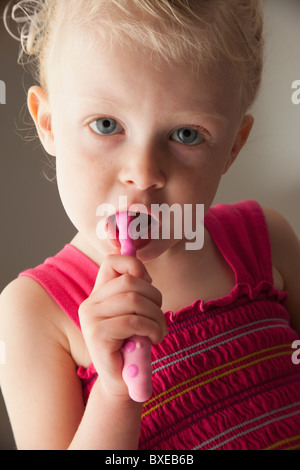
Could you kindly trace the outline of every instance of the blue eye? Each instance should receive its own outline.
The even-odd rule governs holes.
[[[193,146],[197,145],[201,143],[205,140],[204,136],[197,131],[196,129],[190,128],[186,127],[188,128],[182,128],[178,129],[172,134],[171,138],[175,141],[185,145]]]
[[[121,132],[122,131],[122,127],[115,119],[104,117],[106,118],[101,118],[94,121],[89,124],[93,131],[97,133],[98,134],[106,136],[113,135]]]

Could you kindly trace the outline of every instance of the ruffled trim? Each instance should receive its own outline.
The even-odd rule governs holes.
[[[83,394],[84,404],[86,404],[92,388],[98,376],[97,372],[92,362],[87,368],[81,367],[83,366],[78,367],[77,372],[77,374],[79,378],[82,382],[82,386]]]
[[[169,311],[165,312],[166,318],[172,322],[176,322],[179,316],[188,313],[204,313],[213,309],[227,306],[231,304],[233,305],[241,299],[247,297],[249,301],[262,300],[264,299],[269,301],[273,301],[285,306],[289,294],[285,291],[280,291],[274,287],[272,283],[268,281],[261,281],[256,286],[252,286],[248,283],[237,283],[229,294],[221,298],[207,301],[201,300],[197,300],[190,305],[182,308],[175,312]]]
[[[97,373],[95,368],[93,364],[90,364],[87,369],[81,366],[77,369],[77,374],[79,378],[87,382],[88,382],[94,378],[95,373]]]
[[[252,302],[258,300],[274,301],[284,306],[288,298],[288,293],[285,291],[280,291],[273,286],[269,281],[262,281],[254,287],[249,284],[244,283],[236,284],[229,294],[221,298],[207,301],[201,300],[197,300],[190,305],[179,309],[175,314],[171,311],[165,312],[165,315],[167,323],[175,323],[179,320],[184,320],[183,315],[200,313],[203,314],[217,308],[226,307],[230,305],[234,306],[239,304],[247,299]],[[81,366],[77,369],[77,375],[82,381],[84,401],[86,403],[91,390],[98,375],[96,370],[93,364],[90,364],[87,369]]]

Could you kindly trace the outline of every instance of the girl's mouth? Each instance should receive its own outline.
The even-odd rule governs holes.
[[[136,250],[142,249],[149,244],[151,240],[159,238],[159,222],[154,216],[149,213],[141,212],[130,212],[129,210],[128,215],[129,224],[128,227],[128,235],[133,241]],[[106,227],[108,238],[111,244],[116,247],[120,247],[119,235],[119,230],[116,221],[116,213],[107,218],[107,223]]]

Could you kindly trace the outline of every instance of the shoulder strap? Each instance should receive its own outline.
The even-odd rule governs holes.
[[[80,324],[78,314],[78,309],[80,305],[90,294],[94,286],[99,267],[85,255],[72,245],[66,245],[58,254],[53,257],[47,258],[44,263],[32,269],[27,270],[19,274],[19,277],[25,276],[30,277],[44,287],[44,288],[79,328]]]
[[[247,283],[253,286],[262,281],[273,283],[272,264],[271,248],[268,230],[265,218],[262,209],[258,203],[254,201],[245,201],[231,205],[222,204],[212,207],[208,212],[205,218],[205,225],[220,251],[235,272],[237,283]]]

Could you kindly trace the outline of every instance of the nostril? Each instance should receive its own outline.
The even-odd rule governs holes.
[[[140,190],[159,189],[164,187],[166,183],[166,177],[159,167],[155,166],[153,161],[151,167],[142,166],[142,162],[140,162],[135,165],[133,164],[122,168],[119,178],[122,183],[129,186],[133,186]]]

